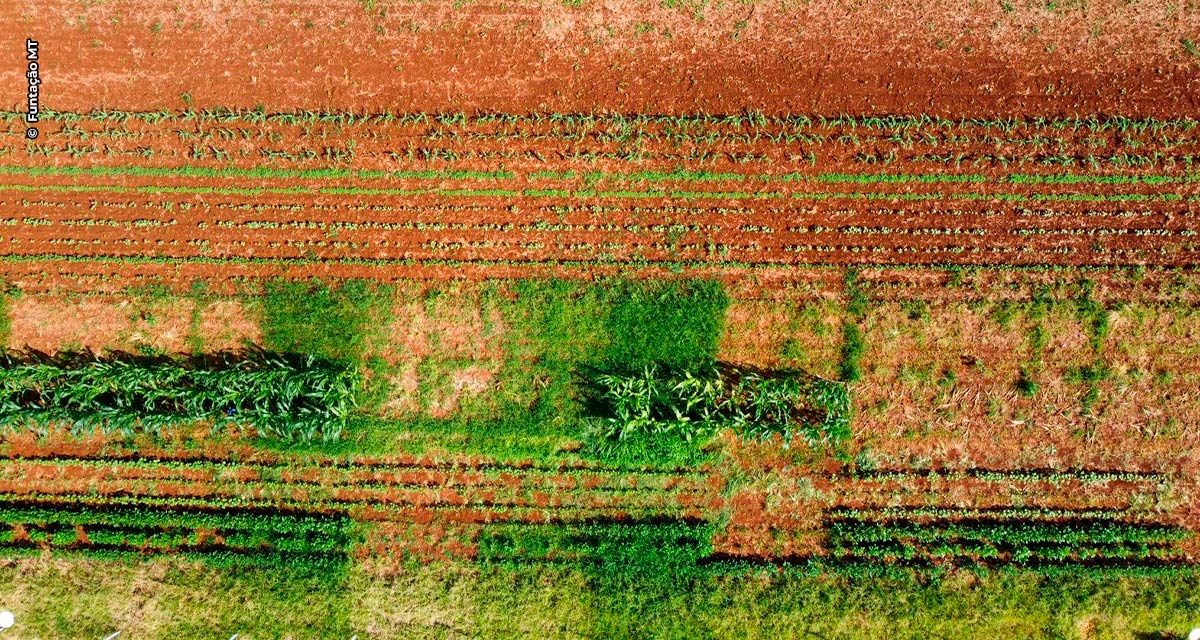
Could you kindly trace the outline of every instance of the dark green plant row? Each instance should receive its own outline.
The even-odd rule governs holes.
[[[347,550],[355,539],[349,519],[343,515],[290,515],[232,510],[223,512],[188,511],[168,508],[125,507],[113,504],[95,507],[78,505],[55,508],[6,502],[0,509],[0,546],[7,555],[16,549],[33,548],[77,552],[107,552],[143,555],[165,554],[184,555],[206,559],[238,559],[257,563],[285,561],[332,563],[345,562]],[[17,535],[18,526],[24,531],[22,536]]]
[[[44,431],[63,424],[80,433],[95,430],[126,435],[143,432],[159,435],[172,426],[208,422],[216,429],[231,425],[252,427],[265,437],[336,440],[355,408],[360,376],[354,368],[314,357],[254,351],[240,354],[228,353],[189,359],[116,354],[100,357],[90,353],[68,353],[51,356],[34,352],[0,354],[0,428]]]
[[[711,546],[712,525],[676,522],[595,523],[567,526],[511,525],[486,526],[478,540],[478,561],[483,564],[514,569],[540,564],[582,567],[593,575],[611,578],[626,575],[654,576],[664,580],[686,580],[714,574],[739,574],[767,567],[806,574],[863,577],[919,573],[925,575],[964,570],[985,573],[997,571],[1031,572],[1109,578],[1119,576],[1195,575],[1198,569],[1172,548],[1135,543],[1088,546],[1047,543],[999,552],[994,546],[950,543],[920,549],[881,545],[814,558],[754,559],[714,555]]]
[[[11,525],[18,524],[29,524],[41,526],[64,525],[101,526],[126,529],[207,529],[219,532],[269,532],[284,538],[344,540],[346,535],[346,518],[342,515],[291,515],[279,513],[255,513],[242,510],[215,511],[93,505],[64,506],[57,508],[37,504],[2,501],[0,505],[0,523]]]
[[[1151,565],[1186,562],[1188,558],[1177,543],[1194,535],[1184,528],[1150,523],[1132,523],[1103,519],[1090,520],[1083,518],[1054,522],[985,517],[977,519],[869,522],[858,520],[834,520],[827,524],[826,547],[831,557],[843,559],[865,559],[888,563],[928,559],[1026,565],[1075,562],[1080,564],[1112,562]]]
[[[1163,525],[1130,523],[1108,520],[1093,520],[1083,519],[1053,523],[1000,519],[962,520],[938,523],[932,522],[896,521],[886,523],[851,520],[832,521],[827,526],[830,543],[839,547],[888,542],[919,543],[937,543],[947,541],[975,541],[1005,545],[1020,545],[1046,543],[1076,543],[1084,545],[1136,543],[1152,545],[1167,545],[1189,538],[1192,534],[1187,529]]]
[[[579,566],[606,576],[631,574],[669,579],[680,579],[699,574],[703,569],[703,561],[711,555],[712,526],[707,524],[693,524],[680,521],[656,522],[598,522],[563,525],[502,525],[485,527],[478,540],[477,560],[483,564],[510,567],[542,563],[555,563]]]
[[[448,513],[465,511],[482,512],[498,521],[512,522],[539,521],[559,523],[588,521],[600,518],[684,518],[691,509],[683,506],[642,504],[607,506],[551,507],[444,503],[409,505],[365,501],[316,499],[300,500],[271,495],[260,497],[233,496],[203,497],[131,495],[95,495],[88,493],[60,493],[56,494],[0,494],[0,502],[25,504],[51,510],[134,510],[157,509],[170,512],[239,513],[280,513],[295,517],[333,517],[352,516],[364,507],[369,507],[373,517],[404,519],[410,517],[414,508],[433,513]]]
[[[1121,560],[1101,560],[1083,564],[1071,561],[1043,560],[1021,564],[980,562],[962,558],[950,563],[945,560],[915,559],[910,561],[890,563],[851,558],[796,558],[777,561],[755,562],[735,558],[722,559],[714,564],[714,573],[735,574],[767,568],[784,573],[813,577],[839,576],[854,579],[890,578],[931,580],[957,573],[967,572],[982,576],[999,575],[1025,576],[1030,574],[1071,579],[1097,579],[1106,581],[1121,578],[1165,578],[1196,579],[1200,574],[1200,567],[1186,562],[1169,561],[1151,562],[1132,562]]]
[[[1048,562],[1085,564],[1095,561],[1108,561],[1129,563],[1156,564],[1167,562],[1186,562],[1187,555],[1176,547],[1136,543],[1096,544],[1064,543],[1004,544],[980,541],[915,543],[904,541],[892,541],[878,543],[832,546],[828,549],[831,557],[843,559],[868,559],[886,563],[923,559],[979,561],[995,564],[1011,564],[1026,565]]]
[[[636,481],[633,486],[601,486],[599,490],[629,491],[662,490],[660,484],[675,476],[696,481],[704,476],[704,472],[693,468],[666,469],[659,467],[616,467],[593,461],[574,459],[542,463],[485,459],[450,458],[443,460],[414,457],[408,460],[358,460],[353,457],[332,457],[319,460],[315,466],[335,471],[394,472],[403,471],[466,472],[497,480],[514,472],[543,479],[568,476],[578,480],[590,475],[619,476]],[[23,454],[18,458],[23,461],[38,461],[43,464],[135,468],[221,471],[247,468],[262,474],[265,481],[278,480],[283,470],[300,472],[315,467],[310,458],[286,456],[276,458],[241,461],[228,458],[202,456],[179,458],[167,453],[139,450],[134,447],[122,450],[121,443],[114,442],[105,453],[69,456],[46,453]],[[0,452],[0,461],[15,458]]]
[[[211,567],[232,569],[257,568],[275,571],[293,571],[326,574],[343,570],[349,566],[349,557],[345,554],[294,552],[272,550],[245,552],[225,549],[197,550],[183,548],[166,551],[160,551],[125,545],[79,545],[69,547],[25,543],[16,545],[0,544],[0,555],[9,558],[32,556],[43,557],[48,551],[58,557],[67,558],[77,558],[82,557],[113,562],[134,562],[156,557],[167,556],[200,562]]]

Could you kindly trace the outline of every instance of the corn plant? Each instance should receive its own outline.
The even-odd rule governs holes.
[[[55,426],[67,426],[76,431],[100,430],[129,436],[138,431],[159,435],[172,426],[208,421],[215,430],[234,424],[255,428],[260,435],[288,439],[336,439],[356,406],[358,372],[312,357],[271,354],[256,351],[246,354],[224,354],[188,360],[169,358],[150,358],[119,354],[102,358],[88,352],[54,356],[31,352],[0,355],[0,427],[44,432]]]
[[[849,436],[849,399],[844,385],[795,371],[767,372],[710,361],[694,369],[675,370],[653,363],[633,372],[593,372],[590,377],[594,401],[603,411],[591,421],[587,436],[603,453],[622,441],[636,438],[671,436],[688,442],[713,435],[719,430],[728,428],[747,438],[766,440],[781,436],[785,447],[800,438],[812,446],[835,446]]]

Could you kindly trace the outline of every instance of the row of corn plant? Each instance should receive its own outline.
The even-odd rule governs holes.
[[[797,439],[818,447],[834,446],[849,437],[849,397],[845,385],[797,371],[764,371],[714,362],[708,362],[690,369],[675,369],[652,363],[634,371],[594,372],[588,374],[591,397],[598,414],[589,422],[588,439],[602,452],[612,452],[624,440],[663,436],[691,441],[709,436],[722,429],[732,429],[743,437],[759,440],[781,437],[785,447]]]
[[[86,352],[48,356],[35,351],[0,354],[0,427],[44,431],[62,424],[76,431],[100,431],[129,435],[139,431],[160,435],[170,427],[208,421],[214,429],[235,425],[253,428],[262,436],[305,440],[338,438],[355,408],[360,376],[357,371],[344,365],[307,356],[272,354],[255,350],[244,354],[223,353],[201,358],[183,359],[118,354],[102,357]]]

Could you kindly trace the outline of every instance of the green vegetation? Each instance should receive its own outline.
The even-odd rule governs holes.
[[[60,553],[85,554],[91,557],[115,559],[170,554],[198,559],[215,566],[268,566],[324,571],[344,569],[348,558],[346,554],[352,539],[349,520],[343,515],[304,516],[247,512],[230,509],[214,512],[179,510],[160,506],[152,509],[117,505],[63,505],[52,507],[6,501],[0,509],[0,524],[10,528],[0,530],[0,546],[6,555],[19,555],[23,550],[32,552],[47,548]],[[23,539],[15,539],[15,527],[21,527]]]
[[[515,174],[505,171],[428,170],[422,171],[387,171],[328,168],[292,170],[269,167],[237,168],[183,167],[149,167],[131,166],[109,167],[83,167],[77,166],[43,167],[0,166],[0,175],[51,176],[88,176],[175,177],[230,178],[334,179],[339,178],[456,180],[495,180],[512,179]]]
[[[840,374],[843,381],[849,383],[857,382],[863,375],[861,362],[866,348],[863,331],[860,326],[869,308],[869,299],[859,285],[857,271],[848,269],[845,276],[846,313],[842,326],[842,354],[840,366]]]
[[[86,434],[96,429],[130,437],[137,431],[159,435],[171,427],[202,422],[211,423],[214,430],[233,425],[251,427],[264,436],[288,439],[337,439],[354,408],[359,376],[353,369],[311,356],[281,355],[258,352],[243,354],[221,354],[189,359],[119,355],[97,357],[90,353],[63,353],[53,357],[32,352],[0,355],[0,426],[12,430],[30,429],[42,433],[57,425],[68,425],[73,431]]]
[[[27,559],[0,566],[0,600],[17,615],[19,637],[100,637],[119,629],[125,635],[151,639],[212,636],[320,638],[378,637],[601,638],[891,638],[896,640],[1022,638],[1033,640],[1079,638],[1085,626],[1093,638],[1108,640],[1183,636],[1194,624],[1193,612],[1200,607],[1200,577],[1098,579],[996,572],[992,575],[919,579],[906,575],[867,579],[806,575],[796,572],[704,577],[675,582],[668,576],[601,582],[594,572],[550,565],[515,571],[458,564],[418,566],[398,578],[378,579],[356,570],[327,576],[251,568],[232,571],[181,560],[126,562]]]
[[[304,353],[336,361],[355,362],[362,359],[375,330],[389,320],[391,290],[386,287],[357,280],[347,281],[335,289],[318,281],[303,282],[276,280],[267,283],[262,303],[263,313],[263,342],[269,350],[287,353]]]
[[[6,348],[8,344],[11,331],[11,325],[10,304],[12,292],[0,289],[0,347]]]
[[[731,429],[741,437],[763,441],[780,437],[786,449],[796,438],[815,449],[842,444],[849,436],[849,397],[844,385],[795,371],[760,371],[710,362],[695,368],[670,368],[653,363],[620,372],[596,372],[590,376],[596,403],[602,408],[602,416],[590,420],[587,438],[595,449],[607,455],[619,452],[631,442],[641,443],[663,440],[694,442],[710,437],[722,429]]]
[[[829,528],[829,546],[833,555],[844,560],[865,559],[883,563],[920,563],[934,560],[959,562],[971,566],[985,566],[1001,562],[1035,568],[1072,566],[1134,570],[1143,567],[1151,569],[1187,565],[1186,556],[1173,544],[1192,535],[1186,529],[1157,525],[1130,524],[1103,520],[1072,519],[1066,522],[1040,523],[1023,520],[1002,520],[981,512],[974,520],[867,522],[859,520],[834,521]]]
[[[669,367],[688,367],[715,358],[718,338],[724,326],[724,314],[729,300],[720,283],[713,281],[688,281],[683,283],[661,284],[621,283],[606,289],[605,294],[612,303],[605,321],[609,342],[606,357],[607,363],[619,366],[638,367],[651,363],[659,363]]]
[[[602,587],[631,582],[656,582],[683,586],[707,572],[703,563],[711,554],[712,526],[679,522],[667,523],[658,522],[646,523],[631,522],[613,523],[602,522],[585,524],[496,526],[486,529],[479,541],[479,562],[518,571],[541,564],[570,566],[588,576],[590,582]]]
[[[485,290],[481,297],[483,317],[497,316],[505,328],[504,359],[495,393],[469,402],[456,414],[444,419],[418,419],[404,426],[425,437],[409,444],[426,446],[440,442],[444,447],[506,457],[545,457],[559,451],[575,449],[587,425],[583,370],[598,367],[640,367],[652,362],[684,367],[713,360],[728,300],[719,284],[706,281],[653,282],[641,283],[610,281],[594,284],[555,280],[518,282]],[[701,455],[694,447],[684,446],[636,456],[643,462],[680,465]]]

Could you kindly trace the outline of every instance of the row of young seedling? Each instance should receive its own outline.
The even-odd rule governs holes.
[[[503,189],[395,188],[300,186],[261,187],[148,185],[142,186],[106,185],[44,185],[0,184],[0,192],[7,191],[23,193],[161,194],[216,195],[254,197],[276,195],[384,196],[422,198],[516,198],[520,197],[571,200],[611,199],[628,200],[689,201],[703,200],[734,201],[741,200],[779,202],[790,200],[821,202],[826,201],[853,200],[908,202],[929,201],[1034,202],[1098,203],[1159,202],[1200,202],[1200,194],[1184,194],[1176,192],[1136,193],[1038,193],[978,192],[840,191],[813,192],[660,190],[534,189]]]
[[[953,119],[930,115],[856,116],[845,114],[834,116],[796,114],[778,117],[753,110],[730,114],[708,114],[664,115],[605,113],[542,113],[517,114],[497,112],[396,113],[392,112],[369,113],[302,111],[283,113],[270,113],[262,109],[234,109],[216,107],[205,109],[163,110],[139,112],[103,109],[80,113],[43,110],[42,115],[46,120],[71,123],[86,120],[119,123],[136,120],[149,124],[164,122],[244,122],[260,125],[270,123],[294,124],[299,122],[353,126],[357,124],[439,124],[444,126],[496,124],[553,124],[570,127],[712,126],[717,125],[733,128],[789,127],[798,129],[835,128],[875,130],[940,129],[984,129],[1008,132],[1023,129],[1046,129],[1068,131],[1155,133],[1176,130],[1187,133],[1197,127],[1197,120],[1190,118],[1158,119],[1117,116],[1057,117],[963,118]],[[0,112],[0,120],[15,121],[26,115],[20,112]]]

